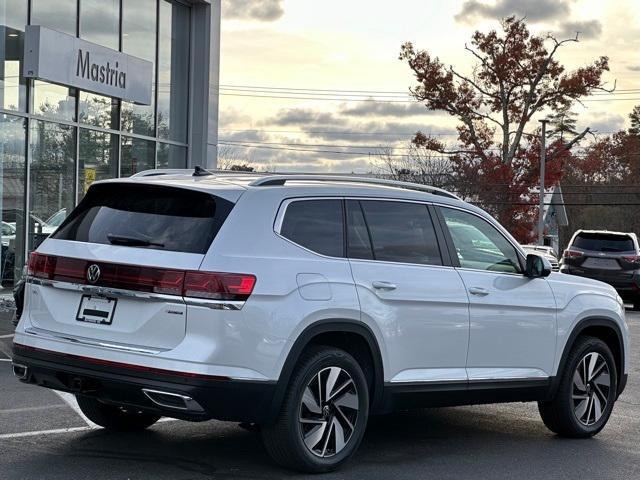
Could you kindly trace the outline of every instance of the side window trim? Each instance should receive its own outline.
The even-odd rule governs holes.
[[[444,237],[445,241],[446,249],[450,258],[450,265],[456,268],[460,268],[461,266],[452,238],[441,210],[443,208],[440,206],[433,206],[436,213],[436,217],[441,231]]]
[[[452,261],[452,265],[457,268],[463,268],[467,270],[471,270],[496,274],[521,276],[524,271],[524,259],[518,247],[506,237],[493,225],[485,219],[470,210],[447,205],[433,205],[437,212],[438,219],[445,236],[450,256]],[[471,215],[473,215],[484,221],[497,231],[514,250],[518,259],[520,268],[522,272],[518,273],[492,271],[480,269],[474,269],[466,267],[462,267],[459,261],[452,237],[448,228],[442,212],[442,208],[448,208],[461,211]]]
[[[439,209],[429,202],[427,206],[432,222],[435,231],[443,266],[455,266],[454,263],[453,258],[457,261],[457,257],[452,257],[449,244],[447,240],[446,234],[448,231],[444,229],[441,222]]]

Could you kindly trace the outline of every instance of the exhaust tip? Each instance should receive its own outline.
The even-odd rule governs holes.
[[[15,376],[21,380],[26,380],[29,374],[29,370],[27,366],[20,364],[16,363],[12,363],[12,369],[14,376]]]
[[[180,394],[143,388],[142,391],[153,403],[164,408],[194,412],[204,412],[204,409],[192,398],[188,396]]]

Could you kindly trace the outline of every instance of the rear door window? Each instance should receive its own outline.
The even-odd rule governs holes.
[[[433,224],[426,204],[392,201],[366,200],[360,202],[366,225],[366,234],[363,225],[359,223],[357,212],[350,216],[354,223],[349,228],[349,245],[351,258],[368,258],[367,247],[370,238],[373,260],[393,262],[433,265],[442,265],[442,260]]]
[[[297,200],[290,203],[287,207],[280,230],[280,234],[293,242],[314,252],[329,256],[338,257],[344,257],[344,228],[342,200],[336,199],[321,199],[317,200]]]
[[[233,207],[233,203],[221,198],[203,192],[166,186],[114,183],[93,185],[78,206],[51,237],[57,239],[104,244],[121,245],[180,252],[204,254],[207,250]]]
[[[627,235],[622,235],[616,234],[580,232],[573,241],[573,246],[579,249],[601,252],[628,252],[635,251],[635,247],[633,239]]]

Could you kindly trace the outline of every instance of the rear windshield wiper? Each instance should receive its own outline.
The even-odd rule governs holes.
[[[139,247],[149,246],[164,247],[165,245],[161,243],[155,242],[149,240],[144,238],[125,236],[120,235],[108,234],[107,237],[110,243],[114,245],[131,246],[141,246]]]

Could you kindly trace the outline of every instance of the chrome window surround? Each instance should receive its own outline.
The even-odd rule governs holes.
[[[389,201],[430,205],[437,207],[456,209],[473,215],[485,221],[495,228],[515,250],[521,261],[526,263],[526,256],[519,245],[510,240],[508,236],[504,235],[505,230],[501,225],[490,221],[483,216],[473,211],[450,204],[431,201],[424,201],[413,199],[394,198],[392,197],[350,196],[328,195],[326,196],[296,197],[289,198],[282,201],[275,218],[273,230],[278,237],[310,253],[323,258],[335,260],[347,260],[351,262],[373,262],[385,264],[415,266],[434,268],[456,268],[460,270],[465,270],[481,272],[486,272],[490,274],[496,274],[522,276],[524,273],[495,272],[479,269],[475,269],[442,265],[419,264],[411,263],[387,261],[362,259],[351,259],[347,257],[334,257],[321,254],[296,243],[280,234],[284,217],[287,209],[290,204],[297,201],[318,200],[333,200],[337,199],[348,200],[360,200]]]

